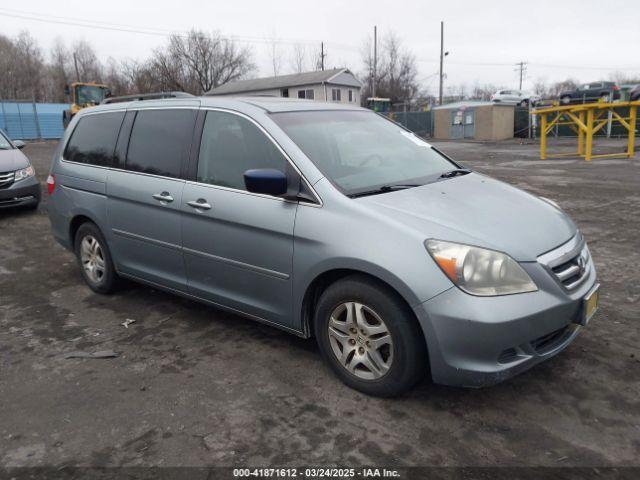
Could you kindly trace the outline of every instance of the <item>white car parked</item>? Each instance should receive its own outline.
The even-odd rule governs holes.
[[[538,95],[529,92],[518,90],[500,90],[491,96],[491,101],[520,105],[521,106],[526,106],[530,103],[533,105],[542,98]]]

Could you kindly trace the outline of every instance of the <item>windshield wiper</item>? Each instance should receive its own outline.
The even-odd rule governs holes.
[[[392,184],[388,185],[384,185],[375,189],[361,192],[357,192],[346,196],[353,198],[384,193],[392,191],[405,189],[422,186],[424,184]]]
[[[439,178],[452,178],[459,175],[465,175],[471,173],[471,170],[462,168],[458,169],[456,169],[446,172],[442,173]]]

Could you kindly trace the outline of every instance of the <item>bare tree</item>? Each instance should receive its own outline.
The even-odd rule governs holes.
[[[28,32],[24,31],[13,39],[0,35],[0,82],[0,97],[4,98],[44,100],[43,80],[46,68],[40,48],[34,38]]]
[[[486,84],[480,85],[477,81],[473,86],[471,90],[471,94],[469,96],[470,99],[488,101],[495,92],[500,88],[493,84]]]
[[[573,79],[566,79],[566,80],[558,82],[553,83],[549,88],[548,93],[549,97],[554,97],[558,96],[562,92],[568,90],[575,90],[578,86],[578,82]]]
[[[272,67],[272,71],[274,76],[278,76],[280,72],[282,62],[282,58],[280,53],[279,42],[274,33],[269,40],[267,45],[268,53]]]
[[[184,91],[196,94],[202,94],[222,84],[242,78],[255,68],[251,60],[251,51],[247,48],[241,48],[234,42],[216,33],[206,34],[200,31],[193,30],[185,37],[174,35],[170,37],[168,45],[164,48],[155,50],[150,66],[151,70],[158,75],[160,85],[164,88]]]
[[[378,57],[376,69],[376,96],[391,98],[392,103],[413,101],[417,96],[419,89],[417,81],[417,68],[415,56],[403,47],[399,38],[395,33],[391,32],[381,40],[381,46],[378,50]],[[373,69],[373,60],[370,48],[366,47],[363,51],[363,62],[365,69],[365,75],[370,79]],[[366,98],[371,95],[371,82],[365,86],[362,98]]]
[[[296,73],[300,73],[306,70],[306,51],[305,46],[299,43],[295,43],[292,48],[291,59],[291,69]]]
[[[619,85],[626,84],[636,84],[640,83],[640,73],[630,74],[624,72],[618,71],[613,71],[609,76],[610,80],[615,82]]]
[[[71,52],[71,61],[73,62],[74,76],[74,81],[87,82],[100,82],[102,79],[102,66],[92,46],[86,40],[79,40],[72,45]]]

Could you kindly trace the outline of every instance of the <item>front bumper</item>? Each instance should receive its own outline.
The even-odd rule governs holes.
[[[583,299],[596,283],[596,272],[592,265],[587,277],[580,287],[569,293],[538,263],[522,264],[538,286],[539,290],[531,293],[491,297],[478,297],[467,294],[454,287],[418,306],[414,310],[427,340],[432,377],[435,383],[457,386],[480,387],[498,383],[526,370],[563,350],[576,338],[581,328],[575,321],[582,315]]]
[[[9,187],[0,188],[0,209],[24,206],[33,206],[39,204],[41,197],[41,190],[40,185],[36,177],[34,176],[29,178],[16,182],[8,186]]]

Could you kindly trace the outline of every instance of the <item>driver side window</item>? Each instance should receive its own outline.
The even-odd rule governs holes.
[[[209,111],[206,116],[201,140],[198,163],[197,178],[198,182],[242,190],[246,190],[243,173],[250,169],[271,168],[286,172],[287,160],[273,142],[254,124],[242,116],[226,112],[216,111]]]

